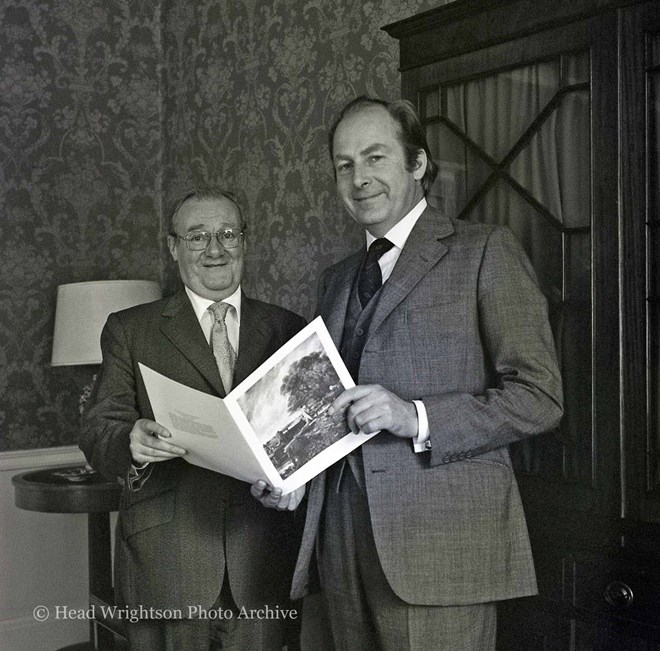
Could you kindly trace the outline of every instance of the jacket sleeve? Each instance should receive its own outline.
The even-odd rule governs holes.
[[[504,228],[494,228],[487,240],[479,271],[477,295],[480,336],[491,375],[489,386],[480,396],[460,392],[422,397],[429,420],[431,447],[431,465],[437,465],[482,454],[490,450],[507,445],[523,438],[551,430],[557,426],[563,413],[561,377],[548,318],[546,301],[538,286],[534,272],[526,255],[511,232]]]
[[[129,435],[135,422],[141,417],[137,408],[136,385],[128,340],[123,324],[116,314],[110,314],[101,336],[101,345],[103,357],[103,363],[86,411],[83,418],[80,446],[91,466],[109,479],[126,478],[131,465],[130,440]]]

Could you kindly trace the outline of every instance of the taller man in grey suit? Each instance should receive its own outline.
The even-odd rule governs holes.
[[[212,648],[217,637],[226,651],[282,650],[285,621],[279,619],[241,618],[251,610],[286,605],[299,539],[293,513],[269,511],[251,499],[247,483],[186,463],[185,451],[167,441],[171,434],[155,421],[138,366],[139,362],[192,388],[222,397],[237,384],[304,326],[304,319],[284,309],[248,298],[241,290],[245,249],[245,226],[238,206],[229,193],[214,189],[187,193],[174,206],[168,243],[185,287],[173,297],[110,315],[102,335],[103,365],[91,406],[85,418],[81,446],[91,465],[108,477],[117,478],[123,485],[116,535],[116,593],[119,601],[143,617],[140,622],[127,624],[132,649],[197,651]],[[215,344],[218,337],[238,355],[228,363]]]
[[[308,591],[316,552],[320,583],[337,649],[370,650],[486,651],[495,647],[496,601],[536,593],[536,583],[524,517],[506,445],[557,426],[562,413],[561,381],[544,301],[527,258],[508,229],[450,220],[426,204],[425,195],[437,174],[421,125],[410,104],[359,98],[345,106],[329,136],[338,193],[351,217],[366,228],[367,249],[327,269],[321,277],[318,308],[358,385],[336,399],[333,409],[347,408],[350,429],[381,433],[311,483],[305,529],[291,594],[297,597]],[[261,482],[252,491],[265,504],[282,508],[277,491],[267,494]]]

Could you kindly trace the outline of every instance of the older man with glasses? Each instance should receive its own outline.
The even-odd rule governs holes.
[[[124,484],[116,535],[115,564],[117,601],[140,620],[127,625],[131,649],[210,649],[219,643],[222,649],[279,650],[286,641],[286,621],[274,615],[286,607],[295,557],[299,544],[298,525],[291,510],[267,510],[251,498],[249,484],[185,462],[186,451],[168,441],[171,433],[156,423],[138,367],[140,362],[164,375],[193,388],[223,397],[305,325],[303,318],[282,308],[249,298],[240,290],[244,267],[246,225],[234,196],[220,189],[187,192],[172,206],[168,247],[177,264],[184,287],[172,297],[110,315],[102,335],[103,364],[83,427],[81,446],[92,467]]]

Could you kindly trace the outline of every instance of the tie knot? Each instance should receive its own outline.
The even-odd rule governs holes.
[[[384,254],[392,248],[394,244],[386,238],[378,238],[372,242],[368,250],[367,257],[371,260],[377,261]]]
[[[208,309],[213,315],[216,322],[220,321],[224,321],[226,315],[231,305],[225,302],[217,302],[210,305]]]

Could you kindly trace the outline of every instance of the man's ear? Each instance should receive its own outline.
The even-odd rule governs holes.
[[[168,234],[167,238],[168,246],[170,252],[174,261],[178,261],[177,238],[173,236]]]
[[[414,179],[419,181],[423,178],[426,171],[428,160],[427,155],[424,149],[420,149],[418,152],[417,157],[413,171],[413,175]]]

